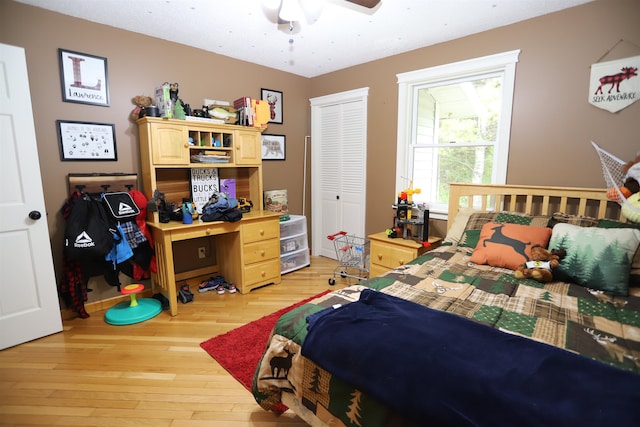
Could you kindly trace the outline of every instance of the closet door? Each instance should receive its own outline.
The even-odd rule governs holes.
[[[312,99],[312,226],[313,254],[337,259],[334,244],[326,236],[342,231],[364,238],[365,226],[366,182],[366,154],[367,142],[366,127],[368,87]]]

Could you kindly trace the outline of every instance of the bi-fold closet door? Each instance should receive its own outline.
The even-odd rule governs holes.
[[[368,87],[311,99],[312,121],[311,157],[312,180],[312,254],[336,259],[334,244],[326,236],[342,231],[365,238],[366,180],[367,114]]]

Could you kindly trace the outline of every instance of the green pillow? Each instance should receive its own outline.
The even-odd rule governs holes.
[[[609,219],[599,219],[597,226],[600,228],[608,228],[606,229],[615,228],[631,228],[640,229],[640,224],[636,224],[627,222],[623,222],[615,220]]]
[[[465,230],[462,234],[457,246],[463,247],[474,248],[478,245],[481,229],[472,229],[470,230]]]
[[[640,230],[625,228],[608,229],[593,227],[581,227],[574,225],[561,223],[554,226],[548,249],[566,249],[566,255],[562,260],[557,270],[558,277],[589,288],[601,290],[624,296],[628,295],[629,277],[633,257],[640,245]]]
[[[558,223],[566,223],[583,227],[590,227],[598,225],[598,219],[593,217],[577,215],[568,214],[560,212],[555,212],[552,217],[549,223],[551,228]]]
[[[475,248],[478,242],[481,228],[482,229],[483,225],[494,220],[497,215],[497,212],[475,212],[470,215],[464,230],[459,240],[458,245],[461,247]]]
[[[479,241],[480,232],[483,226],[489,222],[505,223],[545,227],[550,219],[548,216],[534,216],[522,213],[503,211],[505,212],[486,211],[488,212],[475,212],[470,215],[464,230],[458,242],[458,246],[463,247],[475,248]]]

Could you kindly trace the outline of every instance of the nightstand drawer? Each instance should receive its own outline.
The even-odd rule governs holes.
[[[372,241],[371,246],[371,263],[376,264],[390,268],[395,268],[411,261],[417,256],[417,251],[414,249],[406,249],[395,245]]]
[[[390,271],[389,267],[384,267],[371,262],[370,267],[369,278],[377,277],[382,275]]]
[[[280,254],[279,239],[269,239],[271,240],[261,241],[253,243],[245,244],[243,248],[244,261],[245,265],[276,258],[279,258]]]
[[[256,242],[273,238],[279,238],[280,230],[279,220],[270,220],[268,221],[257,221],[242,225],[243,242],[246,243]]]

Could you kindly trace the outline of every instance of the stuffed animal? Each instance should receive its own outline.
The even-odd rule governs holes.
[[[640,191],[628,197],[626,203],[622,207],[622,214],[629,220],[635,223],[640,224]]]
[[[531,261],[524,263],[515,270],[514,275],[517,279],[530,278],[543,283],[547,283],[553,280],[552,270],[558,267],[561,259],[565,256],[566,252],[562,249],[550,251],[540,246],[535,246],[531,248]]]
[[[607,196],[610,200],[619,202],[620,198],[617,189],[623,195],[625,199],[629,199],[634,194],[640,192],[640,151],[638,151],[635,158],[621,167],[625,180],[623,184],[618,189],[614,188],[608,190]]]
[[[153,104],[153,99],[148,96],[136,96],[132,98],[132,102],[136,107],[131,114],[131,118],[134,122],[140,117],[140,113],[142,109],[147,107]]]

